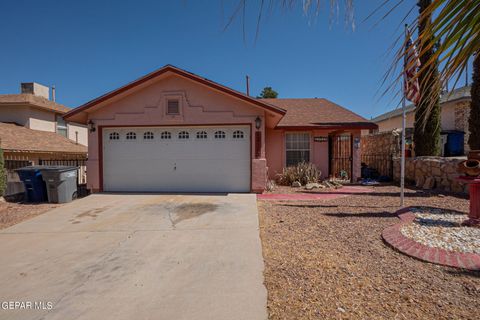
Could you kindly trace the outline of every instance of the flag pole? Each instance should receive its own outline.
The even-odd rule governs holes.
[[[401,189],[400,194],[400,207],[404,207],[404,195],[405,173],[405,162],[406,140],[406,102],[405,81],[407,81],[405,75],[405,71],[403,70],[402,93],[402,129],[401,152],[401,164],[400,185]],[[405,23],[405,37],[409,37],[407,32],[409,26]],[[406,66],[404,63],[404,69]]]

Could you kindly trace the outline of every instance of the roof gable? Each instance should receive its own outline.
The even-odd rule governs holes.
[[[167,73],[172,73],[207,86],[215,90],[245,101],[256,106],[279,115],[284,115],[286,111],[277,106],[270,104],[266,101],[259,100],[227,87],[179,68],[169,65],[164,67],[142,77],[128,84],[110,92],[109,92],[78,107],[65,114],[64,118],[67,119],[82,112],[86,112],[90,109],[106,102],[121,94],[126,93],[141,85],[153,80]]]

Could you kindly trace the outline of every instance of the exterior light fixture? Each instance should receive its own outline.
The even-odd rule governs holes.
[[[87,123],[89,131],[90,132],[95,132],[96,130],[95,123],[91,120],[90,119]]]
[[[256,129],[260,129],[261,127],[262,122],[261,118],[257,116],[257,118],[255,120],[255,125]]]

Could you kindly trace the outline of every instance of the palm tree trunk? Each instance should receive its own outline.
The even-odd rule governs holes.
[[[438,72],[438,62],[430,65],[430,67],[419,75],[420,92],[421,96],[420,101],[416,107],[415,115],[414,134],[414,148],[416,156],[436,156],[440,155],[440,151],[441,111],[439,101],[440,91],[441,89]],[[419,35],[432,23],[431,14],[424,13],[433,0],[418,0],[419,12]],[[420,55],[420,59],[421,65],[426,65],[430,58],[434,53],[434,46]],[[420,48],[420,53],[424,46],[428,45],[433,40],[433,36],[421,39]]]
[[[477,52],[474,59],[473,66],[473,71],[471,91],[471,106],[469,120],[469,130],[470,134],[468,142],[471,150],[480,150],[480,52]]]

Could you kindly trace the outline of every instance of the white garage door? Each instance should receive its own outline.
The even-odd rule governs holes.
[[[149,127],[127,128],[103,128],[103,191],[161,192],[250,192],[250,129],[247,125],[237,127]]]

